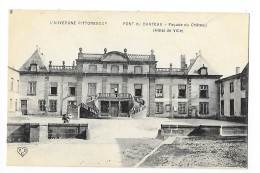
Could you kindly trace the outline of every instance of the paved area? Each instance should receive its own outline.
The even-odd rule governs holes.
[[[136,164],[135,163],[134,167],[138,167],[146,161],[146,159],[156,152],[162,145],[167,144],[172,144],[176,138],[177,137],[170,137],[168,138],[155,148],[140,161]]]
[[[88,123],[89,125],[91,140],[68,139],[50,140],[44,143],[18,144],[7,144],[8,152],[8,158],[7,156],[8,165],[25,165],[58,166],[84,166],[99,167],[101,166],[118,167],[122,166],[122,163],[120,153],[120,148],[115,138],[155,138],[159,129],[161,124],[192,124],[223,125],[240,124],[238,123],[234,123],[214,120],[194,119],[178,119],[156,118],[133,119],[129,118],[119,118],[117,119],[87,119],[71,120],[71,123]],[[61,118],[34,116],[24,116],[9,118],[7,122],[32,123],[62,123]],[[24,146],[28,147],[28,153],[22,158],[17,152],[17,147],[22,147]]]

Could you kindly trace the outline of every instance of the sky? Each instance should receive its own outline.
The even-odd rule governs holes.
[[[76,58],[79,51],[79,47],[82,47],[84,53],[103,53],[105,47],[108,51],[123,51],[127,47],[127,53],[132,54],[150,54],[153,48],[157,62],[157,67],[162,68],[169,68],[169,64],[172,63],[174,68],[180,68],[180,57],[183,53],[186,57],[186,63],[189,64],[189,60],[196,57],[196,53],[200,51],[202,55],[220,75],[226,76],[235,74],[235,67],[241,67],[241,72],[248,61],[248,36],[249,16],[245,13],[183,13],[121,12],[54,11],[29,11],[15,10],[9,13],[9,66],[19,69],[26,60],[33,54],[37,46],[44,55],[47,64],[51,60],[53,65],[62,65],[62,60],[67,65],[71,65]],[[89,22],[100,22],[98,26]],[[67,22],[67,24],[61,24],[58,22]]]

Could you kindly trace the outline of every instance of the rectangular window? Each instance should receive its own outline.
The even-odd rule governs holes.
[[[30,71],[35,71],[36,73],[37,69],[37,64],[31,64],[30,69]]]
[[[135,66],[134,69],[134,73],[137,74],[142,74],[142,66]]]
[[[123,67],[123,73],[127,73],[128,67],[128,65],[124,64]]]
[[[161,84],[156,84],[156,90],[155,97],[158,98],[163,98],[163,85]]]
[[[134,85],[135,91],[135,96],[137,96],[141,97],[142,95],[142,84],[136,84]]]
[[[76,88],[74,87],[69,87],[69,95],[71,96],[75,96],[76,94]]]
[[[200,85],[200,98],[208,98],[209,97],[208,94],[208,85]]]
[[[230,115],[234,115],[234,99],[230,99]]]
[[[230,82],[230,92],[234,92],[234,86],[233,82]]]
[[[186,103],[184,102],[179,102],[178,105],[178,113],[181,114],[186,114],[187,113],[186,108]]]
[[[57,112],[57,100],[49,100],[49,111],[52,112]]]
[[[28,88],[27,95],[36,95],[36,82],[28,82]]]
[[[224,100],[221,100],[221,115],[224,115]]]
[[[209,108],[208,110],[209,103],[207,102],[200,102],[199,105],[199,114],[209,114]]]
[[[88,96],[92,96],[96,95],[96,83],[89,83],[88,86]]]
[[[97,72],[97,65],[89,65],[89,72]]]
[[[241,90],[245,90],[246,86],[246,77],[244,76],[243,78],[242,76],[240,80],[241,84]]]
[[[58,83],[56,82],[50,82],[50,95],[57,95],[57,93],[58,89],[57,91]]]
[[[111,73],[119,73],[119,66],[117,65],[112,65],[111,68]]]
[[[10,89],[10,91],[13,91],[14,80],[15,79],[11,78]]]
[[[245,98],[241,98],[241,115],[246,115],[247,113],[247,103]]]
[[[221,89],[220,93],[221,91],[221,96],[223,96],[224,92],[224,84],[221,84],[221,86],[220,91]]]
[[[75,96],[76,94],[76,86],[77,84],[72,82],[68,82],[68,88],[69,96]]]
[[[51,87],[51,91],[50,95],[57,95],[57,87]]]
[[[156,114],[163,114],[163,102],[156,102],[156,106],[155,111]]]
[[[181,98],[186,98],[186,85],[178,85],[179,92],[178,97]]]
[[[119,84],[110,84],[110,93],[114,93],[115,94],[119,93]]]
[[[41,111],[45,111],[46,110],[45,101],[46,100],[39,100],[38,104],[39,102],[39,110]]]

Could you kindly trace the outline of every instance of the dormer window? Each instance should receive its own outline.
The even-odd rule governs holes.
[[[36,72],[37,70],[37,64],[33,63],[30,65],[30,71],[32,71]]]
[[[199,74],[202,75],[208,75],[207,67],[204,66],[204,65],[203,63],[203,68],[202,66],[198,71]]]

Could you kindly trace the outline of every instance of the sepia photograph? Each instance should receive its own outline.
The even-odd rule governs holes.
[[[7,166],[112,167],[139,168],[225,168],[248,169],[248,142],[249,54],[249,13],[157,12],[135,12],[43,10],[27,10],[9,9],[8,42],[8,87],[7,110]]]

